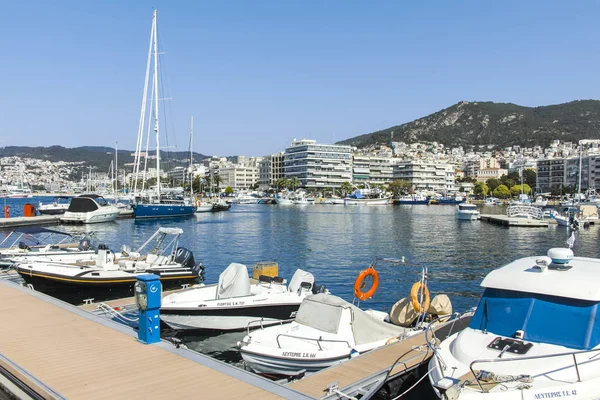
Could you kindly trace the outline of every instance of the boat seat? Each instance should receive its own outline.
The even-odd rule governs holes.
[[[258,283],[266,283],[271,284],[274,280],[274,278],[270,276],[264,275],[259,275],[258,281],[260,282]]]

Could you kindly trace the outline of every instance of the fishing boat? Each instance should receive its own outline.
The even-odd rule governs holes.
[[[68,208],[60,219],[61,222],[68,223],[85,223],[83,224],[96,223],[115,221],[120,214],[120,209],[108,203],[102,196],[94,194],[85,194],[72,198]]]
[[[548,399],[552,398],[597,399],[600,385],[600,320],[597,316],[600,300],[600,290],[597,283],[600,278],[600,259],[575,256],[570,248],[552,248],[545,256],[521,258],[489,273],[480,284],[484,290],[469,327],[432,347],[435,353],[429,364],[429,380],[439,397],[445,399]]]
[[[38,210],[41,215],[59,215],[65,213],[69,207],[72,196],[57,196],[49,203],[45,203],[39,202]]]
[[[476,220],[480,218],[480,212],[475,204],[467,203],[461,203],[456,206],[456,218],[459,220]]]
[[[313,293],[314,277],[308,272],[298,269],[287,286],[284,279],[276,277],[262,276],[254,283],[250,284],[247,266],[232,262],[220,275],[217,284],[207,285],[183,290],[164,297],[161,309],[161,318],[169,327],[179,330],[207,330],[224,331],[243,330],[254,323],[255,327],[271,325],[294,317],[304,298]]]
[[[420,205],[429,204],[430,198],[422,194],[409,194],[404,196],[400,196],[399,198],[394,201],[394,204],[405,205]]]
[[[138,275],[146,273],[152,273],[160,276],[160,280],[165,284],[178,285],[197,281],[203,276],[204,266],[200,263],[196,263],[193,254],[190,250],[179,246],[179,238],[183,232],[180,228],[170,228],[160,227],[136,252],[130,252],[125,249],[121,252],[116,254],[105,245],[98,245],[96,259],[90,262],[79,262],[70,264],[54,262],[33,262],[20,263],[14,267],[27,284],[31,284],[38,290],[50,292],[54,291],[80,289],[98,289],[118,292],[122,290],[131,291]]]
[[[391,196],[385,196],[381,194],[369,196],[365,196],[358,191],[356,191],[345,198],[344,199],[344,205],[389,205],[391,198]]]
[[[154,193],[147,193],[143,195],[137,195],[132,207],[134,218],[157,218],[193,216],[196,211],[196,203],[190,199],[177,195],[172,190],[170,194],[165,190],[161,190],[161,176],[159,132],[160,123],[159,118],[159,97],[158,66],[157,11],[155,10],[153,15],[150,45],[147,62],[142,105],[134,165],[134,171],[136,179],[134,186],[137,190],[137,178],[139,174],[139,166],[142,156],[141,145],[143,141],[148,88],[151,87],[152,96],[150,103],[154,108],[150,114],[149,119],[154,119],[154,132],[156,143],[156,163],[157,179]],[[149,86],[150,67],[152,64],[152,81]]]

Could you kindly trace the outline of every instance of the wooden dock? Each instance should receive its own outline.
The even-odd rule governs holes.
[[[363,387],[366,386],[365,378],[382,378],[387,382],[416,368],[429,360],[433,354],[426,344],[425,332],[406,339],[377,349],[332,367],[326,369],[289,384],[287,386],[316,398],[327,398],[330,386],[335,385],[344,395],[353,396],[360,394],[360,382],[364,382]],[[441,325],[434,329],[436,337],[441,340],[463,329],[470,323],[471,314],[458,319]],[[332,398],[338,398],[338,394],[333,394]]]
[[[505,215],[480,215],[480,220],[494,224],[510,227],[549,227],[549,220],[545,219],[538,220],[538,219],[527,218],[509,217]]]
[[[17,382],[32,393],[47,399],[151,399],[179,398],[270,399],[274,398],[305,399],[309,397],[289,387],[283,386],[232,366],[166,342],[148,345],[138,342],[135,332],[130,328],[96,316],[48,296],[0,279],[0,382],[7,387]]]

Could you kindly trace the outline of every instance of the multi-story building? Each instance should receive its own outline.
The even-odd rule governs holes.
[[[310,140],[304,139],[299,141],[294,140],[290,147],[286,148],[284,154],[284,164],[283,169],[284,177],[288,179],[298,178],[301,187],[306,188],[339,188],[343,182],[352,182],[352,169],[351,146],[340,145],[317,144],[315,140]]]
[[[258,183],[258,168],[255,166],[234,164],[219,168],[219,174],[222,181],[221,187],[225,187],[229,186],[235,190],[244,189],[249,189]]]
[[[589,189],[595,189],[600,187],[600,154],[591,154],[580,157],[552,158],[538,160],[537,165],[537,190],[543,192],[550,192],[551,190],[562,186],[575,188],[583,192]]]
[[[396,158],[361,155],[354,155],[352,169],[353,173],[352,177],[354,185],[361,184],[366,184],[370,186],[379,185],[387,185],[394,180],[394,166],[400,162],[400,159]]]
[[[284,154],[282,151],[281,153],[264,157],[258,165],[259,175],[258,180],[259,190],[265,190],[276,186],[276,182],[283,177],[283,168]]]
[[[507,175],[508,174],[508,170],[507,169],[499,168],[480,168],[475,179],[478,181],[483,182],[488,181],[486,180],[494,178],[496,179],[500,179],[503,175]]]
[[[415,190],[430,190],[444,193],[456,191],[454,166],[450,164],[429,162],[425,161],[414,160],[401,162],[394,166],[394,179],[408,181]]]

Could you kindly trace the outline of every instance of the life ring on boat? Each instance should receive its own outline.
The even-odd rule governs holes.
[[[365,300],[373,296],[377,289],[379,280],[378,273],[372,266],[368,266],[370,267],[360,272],[355,281],[354,286],[354,295],[360,300]],[[362,292],[364,281],[367,276],[372,276],[373,282],[370,288],[367,292]]]
[[[423,312],[429,309],[430,303],[430,293],[425,283],[419,281],[414,283],[411,289],[410,295],[412,304],[414,309],[417,313],[421,313],[421,305],[419,299],[419,293],[420,291],[424,298],[423,305]]]

